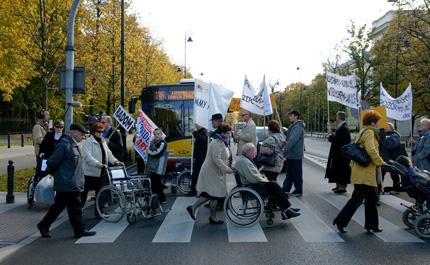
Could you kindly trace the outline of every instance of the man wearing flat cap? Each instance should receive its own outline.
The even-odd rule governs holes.
[[[304,155],[304,124],[302,120],[300,120],[300,114],[297,110],[293,110],[287,114],[291,123],[286,134],[286,144],[284,148],[283,155],[286,160],[285,162],[287,170],[286,173],[286,178],[283,183],[282,189],[286,192],[289,193],[294,183],[295,190],[289,195],[291,196],[302,196],[303,192],[302,164],[302,162]]]
[[[247,143],[251,143],[255,146],[257,146],[258,145],[257,138],[256,126],[251,116],[251,112],[247,110],[243,110],[241,115],[243,120],[245,124],[240,132],[238,127],[237,129],[236,127],[235,135],[238,139],[237,155],[241,155],[241,151],[243,146]]]
[[[66,206],[70,222],[74,229],[74,237],[79,238],[83,236],[93,236],[97,232],[85,230],[82,220],[82,212],[81,195],[84,185],[84,177],[82,169],[82,157],[80,148],[77,144],[82,141],[87,131],[85,127],[80,124],[75,123],[70,126],[70,134],[59,141],[56,146],[53,153],[48,160],[46,172],[54,176],[54,188],[56,192],[54,204],[50,208],[48,212],[43,219],[37,226],[43,238],[51,237],[49,228]]]

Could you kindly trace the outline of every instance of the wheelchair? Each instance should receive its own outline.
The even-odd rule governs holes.
[[[183,162],[179,163],[175,163],[175,170],[172,172],[167,174],[163,182],[164,187],[169,178],[170,179],[169,181],[171,185],[171,193],[175,195],[178,189],[182,194],[187,195],[190,193],[191,189],[192,177],[190,167],[191,169],[191,163],[189,162]]]
[[[275,213],[277,211],[281,211],[275,198],[266,194],[265,194],[263,185],[261,183],[248,185],[243,185],[240,179],[239,173],[234,169],[234,174],[237,186],[230,191],[224,202],[224,212],[227,220],[232,224],[238,227],[249,227],[254,225],[259,222],[263,215],[265,214],[266,218],[265,223],[267,227],[273,227],[274,223]]]
[[[124,165],[121,166],[109,167],[105,166],[109,181],[109,185],[102,187],[96,197],[96,208],[99,214],[104,221],[114,223],[119,222],[126,214],[128,223],[132,225],[136,223],[139,213],[145,218],[152,218],[168,211],[163,209],[159,202],[157,195],[152,194],[151,181],[147,174],[140,175],[128,176],[127,172]]]

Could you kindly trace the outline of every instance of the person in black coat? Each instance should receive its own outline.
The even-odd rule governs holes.
[[[100,122],[104,125],[105,129],[105,130],[103,134],[103,138],[105,138],[108,145],[109,149],[117,160],[120,161],[124,161],[123,158],[123,144],[122,139],[120,134],[116,129],[112,127],[112,118],[109,116],[103,116]],[[112,167],[114,165],[108,164]]]
[[[200,170],[206,157],[208,142],[207,130],[201,126],[197,124],[196,125],[197,130],[194,128],[191,130],[193,134],[195,140],[194,145],[193,158],[196,160],[194,160],[192,177],[191,190],[189,194],[191,196],[195,196],[197,195],[196,186]]]
[[[336,193],[342,193],[346,192],[347,185],[350,181],[351,169],[349,165],[351,161],[341,153],[341,148],[351,142],[351,137],[349,129],[346,123],[346,116],[345,112],[339,111],[336,118],[337,123],[339,124],[334,135],[330,128],[328,131],[328,139],[331,144],[327,165],[325,178],[328,178],[329,183],[336,183],[336,187],[332,190]]]
[[[51,156],[57,143],[64,137],[66,136],[63,131],[64,127],[64,123],[62,120],[58,119],[54,122],[54,131],[52,132],[47,132],[40,146],[39,153],[39,157],[46,160]],[[38,175],[40,179],[46,176],[47,174],[46,172],[41,170],[41,163],[38,163],[37,167],[38,169]]]

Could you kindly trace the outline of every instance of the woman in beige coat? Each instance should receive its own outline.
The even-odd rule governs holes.
[[[218,128],[219,134],[214,134],[213,140],[209,146],[205,160],[200,171],[196,188],[200,193],[201,191],[200,197],[195,204],[186,208],[192,219],[195,220],[195,212],[199,206],[210,200],[210,212],[209,222],[212,224],[223,224],[223,221],[216,218],[216,208],[219,200],[227,196],[226,183],[226,173],[234,173],[231,167],[233,159],[230,147],[230,141],[229,137],[231,133],[232,127],[224,122]]]
[[[378,216],[376,204],[377,200],[377,195],[375,189],[377,187],[376,174],[377,168],[386,165],[386,164],[380,156],[378,151],[379,149],[379,136],[376,128],[378,128],[381,117],[379,113],[370,109],[365,114],[363,118],[363,128],[356,137],[356,141],[360,139],[358,143],[365,148],[366,151],[370,158],[370,165],[364,168],[356,163],[353,163],[351,174],[351,183],[354,184],[354,190],[351,198],[347,203],[333,222],[333,225],[337,225],[338,230],[342,233],[346,233],[345,227],[346,227],[357,209],[363,202],[365,199],[365,224],[364,228],[369,232],[373,229],[373,232],[380,232],[383,230],[379,228]]]

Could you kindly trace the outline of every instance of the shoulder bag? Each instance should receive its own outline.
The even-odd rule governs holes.
[[[359,142],[364,133],[368,130],[366,128],[360,136],[357,142],[353,142],[344,146],[341,148],[341,152],[344,156],[358,164],[363,167],[367,167],[370,163],[370,159],[364,147],[359,144]]]
[[[257,156],[255,159],[255,163],[258,164],[269,166],[275,166],[276,157],[277,155],[275,151],[273,151],[271,155],[265,155],[260,152],[260,150],[258,150]],[[272,136],[275,140],[275,142],[279,144],[276,138]],[[276,151],[276,146],[275,149]]]

